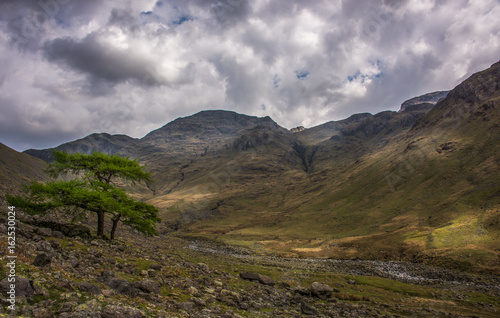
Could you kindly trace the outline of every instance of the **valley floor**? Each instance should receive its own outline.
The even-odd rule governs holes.
[[[64,318],[93,317],[99,318],[128,317],[235,317],[497,317],[500,309],[500,278],[467,274],[410,263],[351,260],[297,259],[254,254],[250,249],[206,242],[190,241],[169,237],[146,238],[130,232],[112,243],[94,239],[68,238],[48,229],[42,229],[21,223],[18,233],[18,278],[25,277],[31,282],[18,292],[25,292],[25,300],[19,295],[16,317],[60,317]],[[40,254],[45,254],[51,261],[47,264],[40,264]],[[10,317],[5,305],[0,311],[0,317]],[[3,261],[1,273],[5,282],[7,269]],[[5,294],[1,281],[2,299]],[[2,233],[0,240],[4,242],[6,238]]]

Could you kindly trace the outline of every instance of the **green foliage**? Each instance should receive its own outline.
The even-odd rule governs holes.
[[[90,180],[97,180],[101,182],[110,183],[115,179],[120,179],[135,182],[144,181],[151,182],[151,174],[143,169],[140,165],[138,161],[116,155],[109,155],[102,153],[95,152],[89,155],[79,153],[69,154],[65,152],[53,151],[52,154],[55,160],[45,171],[53,178],[70,173],[75,174],[79,174],[83,173],[85,177]]]
[[[111,234],[111,240],[119,220],[147,235],[156,235],[155,224],[160,221],[156,207],[137,201],[127,195],[124,190],[116,186],[113,182],[117,179],[129,181],[133,183],[141,181],[151,181],[150,173],[140,166],[138,161],[125,158],[116,155],[112,156],[96,152],[90,155],[80,154],[70,154],[54,151],[55,162],[49,165],[47,170],[53,178],[70,173],[82,176],[80,178],[67,181],[62,180],[48,182],[44,184],[35,182],[26,187],[27,197],[5,195],[10,204],[20,208],[31,214],[44,214],[55,209],[59,209],[67,213],[75,213],[82,211],[97,213],[98,217],[98,235],[103,236],[103,229],[104,215],[110,216],[113,221],[113,228]]]

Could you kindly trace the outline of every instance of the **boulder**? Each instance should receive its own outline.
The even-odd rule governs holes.
[[[16,285],[15,291],[17,299],[22,298],[30,300],[33,300],[35,295],[33,287],[30,282],[27,278],[20,277],[16,277],[15,285]],[[10,285],[14,283],[8,282],[8,278],[4,278],[0,283],[0,289],[1,297],[5,297],[10,290]]]
[[[243,272],[239,274],[242,279],[253,281],[256,281],[260,283],[265,285],[274,286],[275,283],[274,280],[267,276],[261,274],[249,272]]]
[[[78,283],[76,284],[80,291],[90,293],[94,295],[101,295],[102,293],[101,288],[91,283],[81,282],[83,283]]]
[[[328,285],[317,282],[313,282],[311,286],[311,292],[312,296],[317,297],[322,299],[326,299],[331,298],[333,291],[333,289],[329,286]]]
[[[147,316],[140,310],[135,308],[134,308],[126,306],[107,305],[102,312],[102,318],[143,318]]]
[[[39,267],[43,267],[50,264],[51,262],[51,257],[45,253],[41,253],[37,255],[34,260],[33,265]]]
[[[37,308],[32,311],[32,317],[35,318],[53,318],[54,316],[55,315],[48,310],[49,309],[43,308]]]
[[[303,301],[301,304],[301,310],[303,314],[310,315],[316,315],[318,314],[318,310],[310,305]]]
[[[81,311],[77,312],[65,312],[58,316],[58,318],[102,318],[101,313],[97,312],[84,311]]]
[[[88,301],[76,307],[75,307],[74,311],[79,312],[79,311],[92,312],[99,312],[101,311],[101,307],[99,303],[94,299],[90,301]]]
[[[125,280],[116,278],[112,278],[107,284],[108,286],[117,292],[123,295],[128,296],[133,298],[138,296],[139,292],[139,290],[131,283]]]
[[[144,279],[142,280],[137,282],[133,284],[136,288],[144,292],[149,293],[160,294],[160,286],[156,281],[149,279]]]

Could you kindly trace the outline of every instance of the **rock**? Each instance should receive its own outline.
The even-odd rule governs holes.
[[[80,291],[90,293],[94,295],[101,295],[102,293],[101,288],[96,285],[90,283],[82,282],[83,283],[78,283],[76,284],[78,287]]]
[[[301,304],[301,310],[303,314],[310,315],[317,315],[318,313],[317,309],[311,306],[305,302],[303,301]]]
[[[101,307],[99,303],[94,299],[93,300],[86,302],[85,303],[78,306],[73,310],[77,312],[79,311],[98,312],[101,310]]]
[[[155,281],[150,279],[145,279],[140,281],[133,284],[135,287],[144,292],[149,293],[160,294],[160,288],[159,284]]]
[[[147,316],[141,311],[141,310],[134,308],[126,306],[107,305],[102,312],[102,318],[143,318]]]
[[[293,288],[293,291],[298,294],[304,296],[310,296],[310,290],[308,288],[300,286],[296,286],[298,287]]]
[[[148,274],[148,277],[156,277],[156,270],[150,269],[147,270]]]
[[[72,312],[74,307],[75,308],[78,304],[76,302],[72,301],[70,302],[68,302],[64,303],[58,311],[57,313],[59,314]]]
[[[97,312],[81,311],[79,312],[72,312],[68,313],[68,312],[62,314],[57,317],[59,318],[102,318],[101,313]]]
[[[54,240],[50,240],[49,243],[53,249],[57,249],[60,248],[60,243],[58,241]]]
[[[49,256],[45,253],[41,253],[36,256],[34,261],[33,264],[34,266],[41,267],[48,265],[51,263],[51,257]]]
[[[148,271],[146,270],[141,270],[140,273],[141,276],[148,276]]]
[[[50,311],[45,308],[37,308],[32,311],[32,317],[35,318],[52,318],[55,316]]]
[[[154,263],[150,265],[149,268],[155,270],[160,270],[162,269],[162,265],[160,264]]]
[[[209,268],[206,264],[202,263],[198,263],[197,266],[200,270],[205,272],[209,272]]]
[[[44,228],[48,228],[52,230],[52,235],[54,235],[54,231],[60,232],[69,237],[79,237],[87,239],[91,239],[91,230],[83,225],[73,224],[64,224],[48,221],[41,221],[36,219],[32,219],[34,220],[28,222],[29,224]]]
[[[356,285],[357,284],[356,280],[352,279],[348,279],[347,282],[348,283],[354,285]]]
[[[64,234],[62,232],[55,230],[53,231],[52,232],[52,236],[56,238],[63,239],[64,239]]]
[[[109,285],[108,283],[115,278],[115,272],[113,271],[103,270],[100,275],[101,276],[97,278],[98,280],[99,281]]]
[[[189,294],[194,295],[198,294],[199,290],[198,292],[198,289],[192,286],[190,286],[187,290]]]
[[[80,265],[80,261],[78,259],[74,258],[72,260],[71,258],[68,262],[71,267],[76,268]]]
[[[238,293],[224,289],[220,292],[221,299],[222,301],[227,302],[227,300],[231,300],[237,303],[240,301],[241,297]]]
[[[131,283],[125,280],[116,278],[114,278],[109,281],[108,286],[117,292],[123,295],[128,296],[133,298],[138,296],[139,292],[139,290]]]
[[[33,231],[37,234],[41,236],[44,236],[49,237],[53,235],[52,230],[47,228],[37,228]]]
[[[313,282],[311,286],[311,295],[322,299],[327,299],[331,297],[333,292],[333,290],[330,286],[316,282]]]
[[[16,277],[15,285],[16,285],[15,291],[16,295],[16,300],[21,300],[18,298],[25,298],[23,299],[33,300],[35,295],[34,290],[30,282],[27,278],[20,277]],[[0,287],[1,297],[5,297],[10,290],[10,286],[12,283],[8,281],[7,277],[0,282]]]
[[[31,281],[30,283],[34,291],[34,294],[37,295],[41,295],[45,297],[47,297],[49,296],[49,292],[44,288],[43,287],[41,283],[43,282],[41,281],[37,280],[35,281]]]
[[[249,272],[243,272],[239,274],[242,279],[253,281],[256,281],[260,283],[265,285],[274,286],[275,283],[274,280],[267,276],[261,274]]]
[[[176,306],[179,310],[183,310],[187,312],[193,311],[195,307],[195,303],[191,302],[184,302],[180,303],[177,303]]]
[[[38,251],[49,253],[53,253],[54,251],[51,245],[48,241],[44,240],[43,240],[37,244],[36,247]]]

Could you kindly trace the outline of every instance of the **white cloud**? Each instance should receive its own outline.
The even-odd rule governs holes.
[[[138,138],[180,116],[186,116],[204,109],[228,109],[251,115],[270,116],[287,128],[300,125],[311,126],[347,117],[356,112],[376,112],[387,109],[397,109],[405,99],[431,91],[452,88],[467,77],[497,61],[500,55],[500,7],[497,0],[455,1],[406,0],[350,1],[261,0],[257,1],[236,0],[106,1],[99,0],[75,1],[55,7],[50,17],[36,24],[32,18],[45,13],[35,0],[7,0],[0,7],[0,108],[10,118],[1,120],[0,141],[21,150],[27,147],[49,147],[94,132],[124,133]]]

